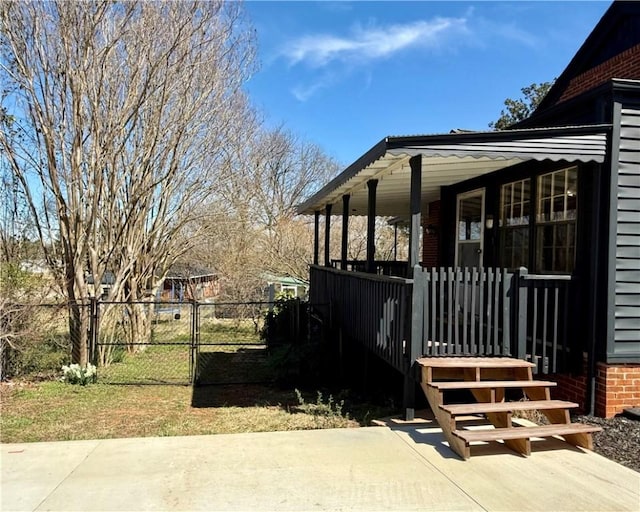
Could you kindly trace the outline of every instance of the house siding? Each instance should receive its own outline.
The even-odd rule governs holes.
[[[633,355],[632,359],[640,359],[640,107],[624,107],[621,107],[617,189],[617,232],[615,236],[615,289],[613,353],[609,353],[609,359],[622,360]]]

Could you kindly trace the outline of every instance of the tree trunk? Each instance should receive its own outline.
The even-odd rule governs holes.
[[[69,330],[72,346],[72,362],[78,364],[84,368],[88,361],[88,352],[87,348],[90,314],[89,307],[81,303],[74,302],[69,304]]]

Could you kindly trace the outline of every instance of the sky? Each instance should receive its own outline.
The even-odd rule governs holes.
[[[246,2],[245,9],[256,30],[259,56],[259,69],[245,86],[255,106],[262,112],[268,126],[284,126],[303,139],[318,145],[329,155],[346,167],[386,136],[443,133],[456,129],[488,130],[488,123],[498,118],[505,99],[521,97],[521,87],[554,79],[561,73],[610,5],[610,1],[570,2],[437,2],[433,1],[281,2],[255,0]]]

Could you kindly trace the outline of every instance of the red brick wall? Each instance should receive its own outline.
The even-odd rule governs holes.
[[[547,376],[541,376],[538,378],[551,380],[557,382],[557,386],[551,389],[551,399],[571,401],[579,404],[579,413],[585,413],[588,407],[585,403],[587,384],[586,372],[583,376],[576,376],[560,374],[556,374]]]
[[[609,418],[621,413],[627,408],[634,407],[640,407],[640,364],[614,364],[597,363],[596,376],[595,414],[601,417]],[[562,374],[556,374],[538,377],[557,382],[557,386],[551,389],[551,395],[553,399],[572,401],[579,404],[578,412],[585,413],[589,405],[585,403],[587,384],[586,360],[583,375],[577,376]]]
[[[440,219],[440,201],[436,201],[428,204],[428,213],[423,216],[422,226],[423,230],[423,244],[422,265],[426,267],[435,267],[440,265],[439,256]],[[427,226],[433,226],[437,229],[435,234],[427,234]]]
[[[583,73],[572,78],[558,101],[555,103],[560,103],[605,83],[613,78],[636,79],[640,79],[640,43]]]
[[[598,363],[596,377],[596,415],[606,417],[611,417],[622,412],[625,408],[636,407],[640,407],[640,364],[610,364]]]

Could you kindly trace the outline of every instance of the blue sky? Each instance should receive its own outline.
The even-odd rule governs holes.
[[[318,145],[344,165],[348,165],[386,135],[442,133],[454,128],[485,130],[489,122],[497,118],[506,97],[519,97],[521,88],[534,82],[548,81],[559,75],[609,6],[611,2],[390,2],[293,2],[249,1],[244,5],[257,32],[260,68],[246,86],[254,103],[263,113],[269,125],[284,125],[299,136]]]

